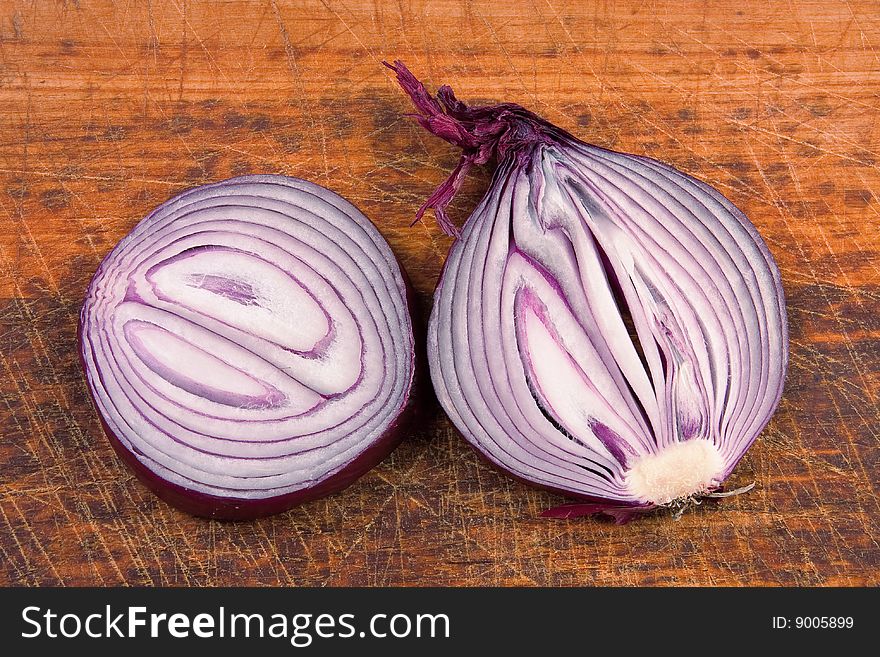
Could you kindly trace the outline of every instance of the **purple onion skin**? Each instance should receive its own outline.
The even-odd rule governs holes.
[[[223,521],[248,521],[281,513],[301,504],[316,500],[344,490],[381,462],[409,435],[419,426],[424,411],[428,386],[425,385],[424,322],[421,317],[409,277],[396,256],[394,260],[405,286],[405,310],[413,336],[412,368],[409,386],[404,393],[407,400],[379,438],[343,468],[312,486],[281,495],[259,499],[246,499],[211,495],[168,481],[147,467],[122,442],[109,426],[101,413],[96,412],[104,433],[113,449],[140,482],[161,499],[176,508],[194,516]],[[82,339],[85,315],[81,312],[77,330],[78,354],[83,372],[87,370],[85,352],[88,344]],[[112,254],[112,249],[98,267],[92,281],[100,276]],[[90,399],[97,412],[95,395],[91,385],[86,385]]]

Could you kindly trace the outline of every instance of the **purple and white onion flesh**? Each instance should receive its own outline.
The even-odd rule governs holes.
[[[400,61],[391,67],[420,113],[414,117],[424,128],[463,149],[459,166],[418,212],[434,208],[441,226],[456,237],[438,285],[428,329],[428,356],[434,388],[444,409],[465,438],[492,463],[517,478],[579,499],[580,503],[549,510],[546,515],[565,517],[603,512],[622,522],[640,512],[715,494],[770,419],[781,397],[787,364],[788,342],[784,298],[778,268],[753,224],[717,190],[661,162],[589,146],[516,104],[468,108],[444,85],[434,99]],[[491,186],[459,234],[444,212],[471,165],[497,161]]]
[[[173,198],[144,219],[105,257],[89,287],[80,317],[81,354],[89,388],[112,445],[141,479],[168,501],[192,513],[220,518],[246,518],[269,514],[344,487],[382,459],[395,447],[414,376],[414,349],[407,283],[386,241],[360,211],[332,191],[311,183],[281,176],[249,176],[197,188]]]

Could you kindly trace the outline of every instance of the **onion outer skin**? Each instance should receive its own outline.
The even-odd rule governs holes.
[[[408,277],[388,245],[369,220],[345,199],[327,189],[304,180],[274,175],[253,175],[230,179],[188,190],[170,199],[156,208],[128,234],[134,233],[141,224],[186,195],[211,190],[219,190],[238,184],[284,184],[288,181],[320,190],[330,201],[337,200],[353,209],[379,238],[392,264],[391,275],[398,278],[403,313],[400,319],[400,336],[408,345],[408,377],[401,394],[401,402],[395,412],[387,418],[380,435],[343,467],[311,485],[279,495],[255,499],[212,494],[190,488],[168,480],[144,464],[113,430],[100,410],[90,378],[86,353],[90,345],[84,338],[87,320],[86,302],[83,306],[78,325],[78,355],[87,379],[89,395],[109,444],[139,481],[164,501],[181,510],[196,516],[220,520],[249,520],[276,514],[303,503],[321,498],[346,488],[386,458],[412,429],[421,412],[424,399],[424,387],[419,371],[424,361],[424,356],[415,337],[423,330],[418,322],[413,322],[413,311],[416,307],[413,291]],[[102,275],[106,265],[127,235],[101,262],[89,285],[88,301],[95,281]]]
[[[400,61],[389,66],[419,112],[412,117],[426,130],[463,149],[458,167],[417,212],[416,219],[432,208],[443,231],[455,238],[435,292],[435,302],[428,328],[428,359],[437,397],[460,433],[485,460],[517,480],[581,501],[546,511],[544,516],[564,518],[603,513],[622,523],[660,506],[680,507],[706,497],[720,496],[723,483],[771,417],[781,397],[788,361],[788,336],[784,297],[778,268],[754,225],[715,189],[659,161],[590,146],[518,105],[466,106],[444,85],[434,98]],[[518,330],[528,312],[514,302],[513,313],[502,303],[510,262],[522,254],[535,259],[533,280],[545,280],[556,306],[543,306],[551,335],[566,307],[583,327],[603,369],[581,369],[593,390],[605,371],[616,383],[621,403],[605,398],[607,415],[636,431],[611,430],[592,415],[596,406],[585,405],[581,424],[568,424],[555,412],[563,406],[542,400],[541,379],[529,361],[531,344]],[[490,188],[459,232],[444,210],[459,188],[470,166],[497,161]],[[703,275],[707,299],[717,297],[717,307],[698,297],[693,307],[685,292],[688,277],[674,280],[676,261],[659,239],[681,249],[693,244],[696,279]],[[631,357],[615,346],[627,338],[623,322],[615,335],[601,329],[613,296],[614,312],[640,314],[643,320]],[[626,372],[638,350],[652,399]],[[569,251],[580,279],[558,279],[555,267],[564,272]],[[504,344],[504,327],[510,313],[517,342]],[[605,298],[595,292],[597,276],[583,271],[598,271],[606,285]],[[566,295],[577,280],[584,303]],[[640,351],[658,341],[653,362]],[[578,251],[582,234],[594,251]],[[552,240],[562,235],[569,240],[560,250]],[[698,312],[700,302],[708,318],[708,330]],[[621,280],[631,286],[624,301]],[[530,401],[544,414],[546,421],[536,415]],[[575,302],[590,313],[577,315]],[[566,334],[556,340],[566,351]],[[509,283],[517,292],[527,284]],[[657,306],[646,303],[646,289]],[[717,374],[722,364],[729,378]],[[580,476],[578,466],[593,472]],[[699,248],[710,254],[703,262]],[[576,349],[565,352],[576,360]]]

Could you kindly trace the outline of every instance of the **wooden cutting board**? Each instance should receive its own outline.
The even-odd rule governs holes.
[[[880,10],[873,0],[797,2],[525,1],[380,0],[61,2],[0,0],[0,585],[293,584],[297,585],[878,584],[878,397],[880,393],[880,174]],[[562,499],[514,482],[481,463],[434,404],[423,423],[389,459],[341,494],[256,522],[228,524],[191,518],[155,499],[123,467],[104,440],[76,358],[76,321],[84,290],[100,259],[154,206],[188,187],[245,173],[272,172],[308,178],[346,195],[377,223],[409,272],[425,311],[450,242],[431,220],[408,227],[417,207],[456,164],[456,151],[403,118],[409,104],[379,62],[400,57],[432,87],[449,82],[463,99],[518,102],[597,145],[658,157],[718,187],[755,221],[780,265],[790,310],[791,369],[780,411],[730,480],[734,486],[757,482],[752,493],[699,508],[676,521],[659,514],[622,527],[594,519],[550,521],[537,516]],[[461,223],[489,182],[480,171],[452,208]]]

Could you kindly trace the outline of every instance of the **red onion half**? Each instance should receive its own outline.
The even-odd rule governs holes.
[[[497,160],[493,182],[452,247],[436,291],[427,344],[433,383],[441,404],[464,437],[491,462],[518,478],[583,500],[545,513],[563,517],[603,512],[621,521],[658,506],[680,507],[703,496],[722,495],[720,487],[769,420],[781,396],[787,364],[788,340],[783,292],[778,269],[754,225],[717,190],[658,161],[590,146],[516,104],[468,108],[444,85],[434,99],[400,62],[391,67],[420,113],[416,118],[425,129],[464,149],[458,168],[417,213],[434,207],[442,228],[457,236],[444,211],[470,166]]]
[[[163,498],[190,513],[221,518],[249,518],[272,513],[343,488],[384,458],[395,447],[414,376],[414,347],[406,281],[388,244],[362,213],[338,195],[310,182],[279,176],[248,176],[194,189],[163,204],[134,228],[103,261],[90,284],[81,313],[80,346],[87,382],[111,443],[137,475]]]

